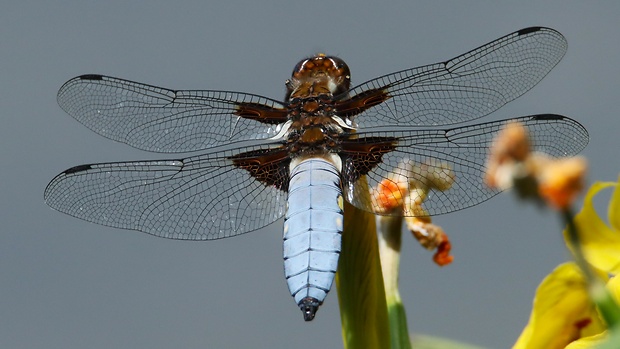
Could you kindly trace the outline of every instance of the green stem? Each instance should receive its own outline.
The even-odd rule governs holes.
[[[390,325],[391,349],[411,349],[411,342],[409,338],[408,329],[405,310],[401,300],[398,288],[399,266],[402,235],[402,225],[403,221],[402,217],[388,216],[377,217],[377,230],[382,271],[386,298],[387,308]]]

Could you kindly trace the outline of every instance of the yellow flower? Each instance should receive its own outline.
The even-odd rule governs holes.
[[[601,344],[605,343],[610,340],[608,337],[608,331],[606,330],[598,334],[593,335],[588,337],[584,337],[577,340],[569,344],[565,349],[584,349],[597,348]],[[609,280],[607,284],[607,288],[610,292],[617,303],[620,302],[620,276],[615,276]],[[618,339],[617,335],[612,341]],[[616,346],[608,346],[611,348]]]
[[[586,260],[595,268],[601,271],[616,275],[620,274],[620,186],[614,182],[598,182],[592,185],[585,197],[583,209],[575,216],[574,220],[578,230],[579,238]],[[611,187],[615,187],[608,209],[609,226],[599,217],[594,208],[592,201],[593,197],[602,190]],[[567,233],[565,230],[564,235],[567,242]],[[569,250],[573,248],[567,243]]]
[[[595,307],[589,297],[586,282],[582,273],[574,263],[566,263],[559,266],[541,282],[537,290],[534,300],[532,313],[529,322],[519,338],[513,349],[555,349],[564,348],[573,341],[580,338],[598,334],[604,331],[605,327],[599,317]]]
[[[588,285],[580,269],[573,262],[561,265],[543,280],[536,293],[529,322],[513,348],[518,349],[552,349],[556,348],[575,349],[593,348],[608,339],[606,327],[589,295]],[[608,182],[594,183],[586,195],[583,208],[574,218],[582,248],[587,262],[595,268],[600,279],[607,280],[609,274],[620,275],[620,189],[618,183]],[[608,209],[609,226],[600,218],[594,209],[592,201],[594,196],[603,189],[610,187],[615,187]],[[620,301],[620,277],[616,276],[607,281],[607,288],[616,302]],[[568,234],[565,230],[564,235],[568,245],[572,248],[568,242]]]

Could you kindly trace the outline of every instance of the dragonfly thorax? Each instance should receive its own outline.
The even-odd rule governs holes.
[[[323,94],[315,97],[299,98],[294,98],[289,105],[290,113],[288,117],[290,121],[289,131],[287,139],[288,147],[292,154],[306,154],[329,153],[337,150],[339,136],[344,132],[348,132],[350,128],[342,119],[335,114],[334,102],[331,96]]]
[[[343,60],[334,56],[330,56],[320,53],[313,57],[300,61],[295,67],[292,74],[291,79],[286,81],[287,92],[286,97],[287,101],[293,98],[300,98],[316,96],[323,94],[334,96],[347,91],[350,86],[350,70]]]

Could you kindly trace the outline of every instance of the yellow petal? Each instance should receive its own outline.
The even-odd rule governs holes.
[[[612,195],[609,206],[608,211],[608,218],[612,228],[617,232],[620,232],[620,187],[617,183],[613,183],[616,187]],[[620,183],[620,177],[619,180]]]
[[[596,348],[598,345],[604,343],[607,338],[607,332],[605,331],[600,334],[579,339],[569,344],[565,349],[585,349]]]
[[[592,185],[585,197],[583,209],[574,217],[575,222],[586,259],[593,267],[601,271],[614,274],[620,273],[620,231],[610,228],[599,216],[595,210],[592,201],[593,197],[600,191],[611,186],[617,186],[617,183],[611,182],[597,182]],[[620,194],[615,192],[609,207],[618,207],[620,204]],[[567,230],[564,231],[565,240],[568,241],[567,236]],[[620,212],[615,212],[614,216],[620,216]],[[572,249],[569,243],[568,248]]]
[[[584,349],[597,348],[601,344],[609,340],[616,340],[608,338],[608,331],[603,331],[603,332],[593,336],[585,337],[575,341],[568,345],[565,349]],[[606,287],[611,293],[616,302],[620,302],[620,277],[617,276],[612,278],[607,282]],[[609,347],[615,347],[614,345]]]
[[[528,324],[519,338],[513,348],[518,349],[543,348],[548,349],[563,348],[576,339],[603,332],[604,328],[588,295],[584,278],[577,266],[573,263],[566,263],[559,266],[543,280],[537,290],[533,304],[533,310]]]
[[[609,280],[606,285],[607,289],[609,290],[616,303],[620,304],[620,275],[616,275]]]

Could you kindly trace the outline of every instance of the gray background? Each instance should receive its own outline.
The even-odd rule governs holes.
[[[0,348],[341,348],[342,344],[336,292],[331,292],[314,321],[305,324],[284,283],[281,255],[281,222],[245,236],[206,243],[173,241],[87,223],[48,209],[42,197],[46,183],[63,169],[82,163],[158,158],[163,156],[142,152],[98,136],[65,114],[56,104],[56,91],[68,78],[85,73],[101,73],[172,88],[240,90],[280,99],[284,93],[283,83],[297,61],[318,51],[338,55],[349,63],[355,84],[397,70],[446,60],[515,30],[534,25],[550,26],[562,32],[569,40],[569,52],[560,64],[533,90],[484,120],[549,112],[575,117],[589,129],[592,141],[584,153],[591,163],[590,179],[615,180],[619,171],[619,68],[620,3],[616,1],[519,1],[511,5],[488,1],[400,2],[252,1],[239,2],[161,1],[141,4],[121,1],[10,2],[0,8],[0,154],[2,179],[0,186]],[[506,193],[480,206],[435,219],[451,236],[456,262],[442,269],[432,263],[430,254],[405,235],[402,260],[401,289],[412,332],[443,336],[491,347],[510,347],[528,319],[534,288],[551,269],[567,258],[556,215],[518,202]]]

